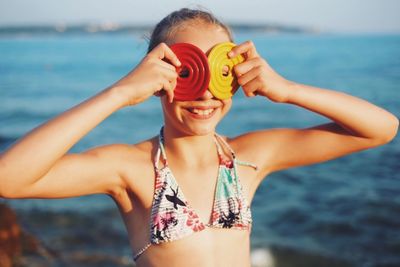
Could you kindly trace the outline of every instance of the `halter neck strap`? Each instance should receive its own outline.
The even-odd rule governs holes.
[[[217,150],[218,155],[221,162],[223,155],[223,149],[221,145],[221,144],[230,152],[234,165],[236,163],[240,165],[251,167],[257,170],[258,168],[257,166],[251,163],[241,161],[236,159],[236,155],[232,148],[230,146],[219,134],[215,133],[214,134],[214,143],[216,144]],[[160,128],[159,137],[159,148],[157,151],[155,158],[155,167],[158,168],[158,165],[161,155],[165,166],[168,166],[168,163],[164,145],[165,144],[164,133],[164,126]]]

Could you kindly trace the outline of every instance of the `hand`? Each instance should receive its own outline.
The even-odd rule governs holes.
[[[139,65],[119,81],[113,85],[124,100],[123,106],[134,105],[142,102],[153,95],[158,95],[167,94],[169,101],[172,102],[174,95],[174,89],[176,85],[176,80],[178,76],[175,68],[181,65],[180,61],[168,46],[164,43],[161,43],[143,58]]]
[[[257,95],[262,95],[274,102],[287,102],[290,91],[291,91],[289,86],[291,82],[285,79],[273,70],[265,60],[259,56],[254,45],[251,41],[247,41],[233,48],[227,55],[232,58],[239,54],[244,55],[245,61],[235,66],[233,70],[238,78],[239,85],[241,85],[246,96],[251,97]]]

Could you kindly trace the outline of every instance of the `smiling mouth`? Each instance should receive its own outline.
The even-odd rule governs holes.
[[[191,116],[192,117],[198,119],[206,119],[210,118],[214,115],[217,108],[209,107],[189,107],[184,109],[187,110]]]
[[[216,109],[212,108],[205,109],[193,108],[188,108],[187,110],[192,113],[195,114],[205,116],[210,114]]]

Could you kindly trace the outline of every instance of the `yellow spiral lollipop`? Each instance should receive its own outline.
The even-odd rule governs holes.
[[[219,44],[212,48],[208,56],[209,68],[210,68],[211,76],[209,87],[209,89],[214,96],[220,99],[227,99],[233,96],[239,86],[236,78],[233,72],[233,67],[238,64],[244,61],[244,58],[241,54],[233,58],[229,58],[228,54],[234,46],[237,46],[233,43],[229,42],[225,42]]]

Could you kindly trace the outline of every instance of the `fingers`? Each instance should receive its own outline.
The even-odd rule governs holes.
[[[263,86],[263,84],[261,80],[259,75],[255,75],[255,77],[251,80],[250,80],[242,86],[243,91],[246,96],[248,97],[252,97],[259,94],[260,90]],[[263,95],[262,92],[261,95]]]
[[[159,73],[161,81],[160,86],[160,90],[154,93],[154,95],[159,96],[165,95],[166,94],[170,103],[172,103],[174,96],[174,91],[176,84],[176,80],[178,76],[177,72],[176,72],[174,67],[169,64],[164,62],[164,64],[160,64],[159,69]]]
[[[252,41],[247,41],[234,47],[228,54],[229,57],[232,58],[236,56],[241,54],[245,55],[246,59],[249,59],[254,58],[259,56],[254,45]]]
[[[182,64],[181,63],[177,57],[170,48],[169,46],[164,43],[161,43],[155,47],[148,55],[153,56],[153,55],[162,60],[165,59],[175,66],[178,67]]]
[[[175,68],[181,66],[181,63],[177,57],[170,48],[169,46],[164,43],[161,43],[155,47],[147,56],[153,57],[153,56],[159,59],[158,63],[160,67],[161,72],[164,77],[161,90],[155,93],[158,97],[166,94],[170,103],[174,102],[173,101],[174,95],[174,89],[176,85],[176,80],[178,75]]]
[[[159,67],[159,71],[161,72],[163,76],[171,82],[176,80],[178,78],[178,74],[175,68],[169,64],[164,62],[164,64],[161,63]]]
[[[234,67],[234,71],[237,77],[238,84],[242,87],[244,92],[246,96],[251,97],[256,95],[259,88],[259,84],[252,80],[258,80],[261,75],[263,71],[262,62],[259,57],[257,57],[246,61],[235,66]],[[258,85],[254,88],[255,83]]]
[[[174,72],[176,72],[176,69],[178,69],[174,66],[164,61],[160,60],[158,60],[157,63],[161,65],[159,66],[161,66]]]
[[[176,84],[176,80],[170,80],[166,79],[163,83],[163,90],[161,91],[164,91],[168,98],[168,102],[171,103],[173,102],[174,95],[174,91]]]
[[[168,81],[165,81],[163,85],[163,88],[167,96],[169,104],[170,103],[174,102],[173,101],[174,95],[174,88],[172,83]]]
[[[257,95],[261,95],[266,96],[267,92],[267,77],[266,73],[268,72],[269,66],[267,62],[262,58],[258,54],[253,43],[251,41],[247,41],[235,47],[230,51],[229,56],[234,57],[240,54],[245,55],[246,59],[245,61],[239,64],[235,65],[233,69],[235,74],[236,74],[238,83],[242,88],[246,96],[251,97]]]
[[[240,76],[237,80],[239,85],[243,87],[247,85],[246,84],[258,76],[260,76],[262,73],[262,67],[260,66],[258,66],[251,69],[251,70]]]
[[[263,70],[261,66],[257,66],[250,70],[240,77],[238,78],[238,82],[241,87],[242,85],[242,88],[246,96],[250,97],[256,95],[258,90],[263,87],[262,77],[261,75]]]
[[[263,61],[261,60],[262,59],[258,57],[256,58],[250,59],[243,62],[234,66],[233,69],[234,72],[238,78],[252,69],[263,64]]]

